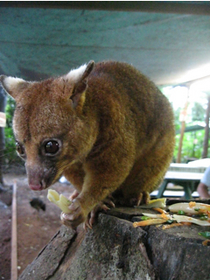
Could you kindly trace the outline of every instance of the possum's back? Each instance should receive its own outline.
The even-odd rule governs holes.
[[[113,120],[117,122],[120,118],[120,116],[124,115],[131,129],[135,129],[135,131],[140,131],[140,136],[138,132],[137,138],[141,139],[144,138],[150,139],[151,143],[154,134],[164,134],[168,132],[169,134],[174,135],[174,122],[172,109],[168,100],[153,83],[144,75],[136,69],[127,63],[115,62],[102,62],[97,64],[89,79],[89,85],[92,92],[94,90],[96,99],[101,110],[106,109],[106,115],[110,114]]]

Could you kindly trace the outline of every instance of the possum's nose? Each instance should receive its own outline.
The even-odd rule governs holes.
[[[44,189],[45,188],[45,184],[43,180],[39,181],[37,180],[39,179],[34,177],[28,176],[28,180],[29,186],[32,190],[39,191]]]
[[[44,173],[41,167],[39,166],[35,167],[26,167],[28,180],[29,187],[33,190],[38,191],[42,190],[46,188],[46,184],[44,178]]]
[[[27,163],[26,161],[26,168],[28,180],[29,187],[33,190],[38,191],[45,189],[51,185],[54,181],[57,173],[56,170],[56,168],[52,167],[47,168],[40,164],[39,163],[33,164],[29,162]]]
[[[38,185],[37,183],[36,185],[32,184],[29,183],[29,187],[33,190],[35,191],[39,191],[44,189],[42,185],[40,184]]]

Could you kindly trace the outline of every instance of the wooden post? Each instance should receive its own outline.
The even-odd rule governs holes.
[[[187,113],[188,102],[189,92],[189,86],[188,89],[188,94],[186,102],[184,107],[181,113],[180,114],[181,127],[180,136],[178,151],[177,158],[176,162],[179,163],[181,162],[181,155],[183,139],[184,137],[185,125]]]
[[[181,124],[180,138],[179,143],[177,158],[176,163],[180,163],[181,161],[181,157],[182,145],[184,136],[185,126],[185,121],[182,121]]]
[[[18,275],[17,272],[17,216],[16,193],[16,182],[14,182],[13,187],[13,191],[12,208],[12,232],[11,249],[11,280],[17,280]]]

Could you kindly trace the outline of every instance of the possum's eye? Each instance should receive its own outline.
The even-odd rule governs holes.
[[[18,142],[16,142],[16,150],[19,155],[19,156],[24,157],[25,155],[25,150],[23,146],[24,145],[22,145]]]
[[[50,141],[46,141],[44,145],[44,153],[47,155],[53,156],[57,154],[60,149],[60,143],[58,141],[54,140],[48,140]]]

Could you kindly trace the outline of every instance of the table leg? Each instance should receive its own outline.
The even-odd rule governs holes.
[[[168,182],[168,180],[164,180],[160,187],[159,188],[157,196],[157,198],[161,198],[162,197],[165,190],[167,186]]]
[[[191,190],[191,184],[186,184],[188,185],[183,186],[185,194],[185,198],[188,200],[191,200],[192,199]]]

